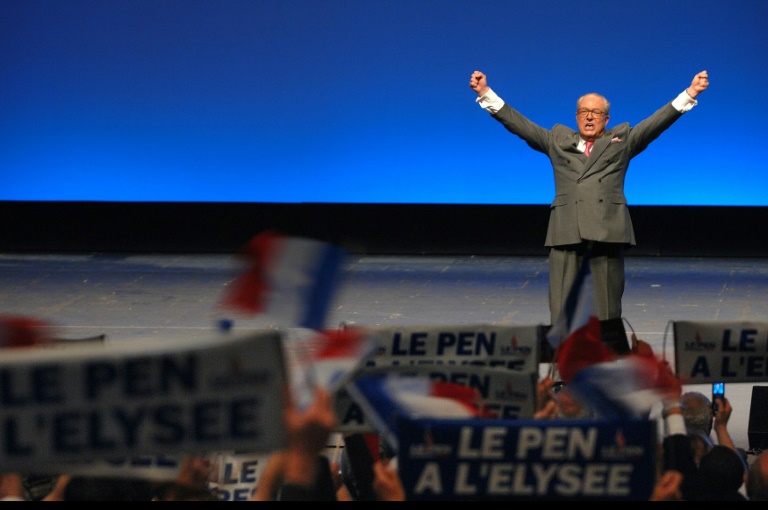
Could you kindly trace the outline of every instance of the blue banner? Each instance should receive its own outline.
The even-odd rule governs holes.
[[[445,500],[457,501],[562,500],[648,500],[655,485],[658,447],[655,422],[647,420],[618,421],[594,420],[486,420],[482,419],[411,420],[403,418],[398,421],[399,442],[398,468],[408,501]]]

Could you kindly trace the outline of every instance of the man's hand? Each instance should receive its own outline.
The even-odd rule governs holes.
[[[472,89],[480,96],[484,95],[489,89],[486,76],[479,71],[474,71],[471,76],[469,84]]]
[[[709,85],[708,74],[706,70],[704,70],[695,75],[690,86],[686,91],[691,98],[695,98],[698,94],[704,91]]]

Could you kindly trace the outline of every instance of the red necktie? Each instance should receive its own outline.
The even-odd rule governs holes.
[[[588,158],[590,155],[591,149],[594,143],[593,141],[586,141],[586,145],[584,153]]]

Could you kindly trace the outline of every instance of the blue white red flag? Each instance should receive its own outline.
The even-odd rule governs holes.
[[[379,374],[359,378],[348,384],[346,388],[350,395],[360,407],[368,420],[384,438],[388,445],[395,449],[399,448],[396,425],[398,417],[413,419],[426,418],[472,418],[485,417],[482,412],[481,397],[478,390],[454,383],[430,380],[428,377]]]
[[[334,393],[347,383],[368,357],[373,356],[378,345],[376,338],[370,335],[363,328],[345,328],[331,331],[321,331],[312,341],[312,370],[316,383],[326,388],[329,392]]]
[[[598,417],[605,418],[631,419],[647,417],[654,405],[670,395],[680,395],[681,383],[667,363],[653,355],[630,354],[614,361],[597,363],[582,369],[575,375],[567,387],[576,392]]]
[[[275,320],[278,326],[323,329],[328,307],[338,284],[340,268],[346,254],[341,248],[324,242],[298,237],[290,237],[269,231],[255,237],[238,253],[247,265],[245,271],[233,281],[220,305],[249,315],[266,314]]]
[[[588,249],[583,258],[582,264],[561,312],[548,333],[548,340],[555,351],[555,360],[561,380],[567,384],[580,369],[598,362],[607,361],[615,358],[614,352],[602,342],[600,322],[597,316],[594,292],[593,279],[590,268],[590,253]]]
[[[646,417],[654,404],[666,394],[679,394],[681,384],[666,362],[657,358],[653,353],[627,355],[619,358],[614,351],[602,342],[600,323],[596,313],[593,283],[589,262],[590,253],[587,249],[580,270],[561,313],[548,334],[548,338],[555,351],[555,357],[560,377],[570,390],[576,392],[596,416],[603,418],[630,419]]]
[[[334,394],[353,378],[369,357],[374,355],[378,341],[362,328],[344,328],[334,330],[325,330],[319,331],[306,328],[289,328],[284,331],[283,342],[284,351],[294,402],[302,409],[314,400],[315,392],[318,386],[326,389],[329,393]]]
[[[576,330],[587,325],[590,318],[596,316],[596,307],[594,293],[593,279],[590,268],[590,253],[588,249],[583,258],[582,264],[570,290],[565,303],[557,318],[551,327],[547,335],[550,344],[554,350]]]
[[[568,385],[569,389],[577,393],[585,404],[591,409],[596,417],[610,419],[636,419],[646,417],[660,397],[654,387],[649,365],[643,363],[637,358],[631,356],[609,362],[601,362],[582,368],[572,379]]]

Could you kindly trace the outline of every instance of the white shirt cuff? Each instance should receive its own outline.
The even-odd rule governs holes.
[[[683,417],[681,414],[670,414],[665,418],[665,422],[667,431],[667,435],[683,434],[683,435],[687,434],[687,431]]]
[[[672,106],[677,110],[682,113],[684,113],[692,109],[698,103],[696,99],[692,98],[688,95],[687,91],[682,91],[672,102]]]
[[[490,88],[484,95],[478,97],[476,101],[479,105],[490,113],[493,114],[497,113],[505,104],[503,100]]]

